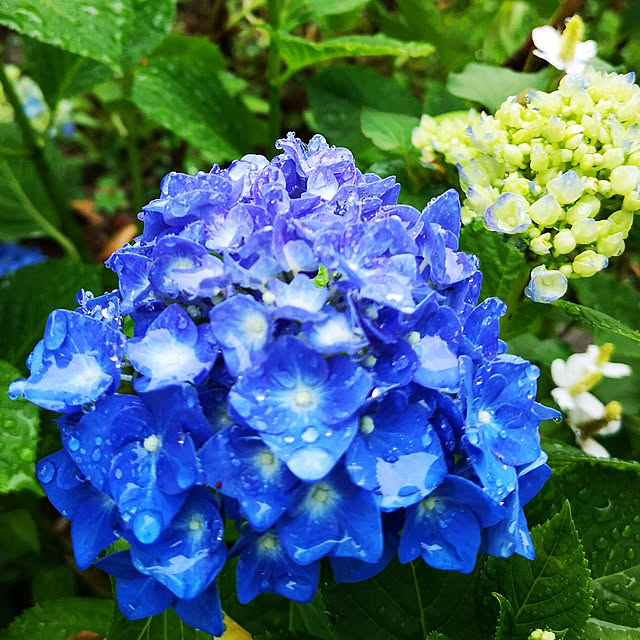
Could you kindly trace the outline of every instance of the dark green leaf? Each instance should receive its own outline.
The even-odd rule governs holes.
[[[308,66],[324,61],[339,58],[369,56],[396,56],[425,57],[434,52],[434,46],[426,42],[402,41],[379,34],[371,35],[354,35],[344,36],[320,42],[316,42],[300,37],[285,33],[279,33],[280,53],[287,66],[287,76]]]
[[[21,136],[14,125],[2,124],[0,128],[0,196],[0,241],[5,242],[18,241],[24,238],[51,235],[51,231],[58,223],[57,214],[53,205],[43,186],[34,163],[28,155],[6,155],[2,152],[13,149],[18,150],[23,148]]]
[[[23,44],[30,73],[40,87],[49,106],[54,109],[60,100],[72,97],[111,77],[114,73],[108,66],[41,42],[25,37]]]
[[[511,247],[502,234],[489,231],[483,228],[475,228],[471,225],[467,225],[461,230],[460,239],[460,249],[475,255],[480,259],[480,268],[483,274],[481,298],[496,296],[508,303],[512,300],[520,298],[525,284],[528,280],[529,269],[522,252]]]
[[[175,18],[177,0],[127,0],[130,6],[130,18],[124,26],[122,37],[122,53],[119,61],[122,68],[126,69],[136,64],[145,56],[149,54],[168,32]]]
[[[37,553],[40,549],[40,541],[37,528],[32,516],[26,509],[15,509],[17,510],[7,511],[0,513],[0,557],[4,562],[8,559],[14,559],[29,553]]]
[[[411,137],[412,130],[420,121],[416,118],[401,114],[379,111],[364,107],[361,113],[361,130],[366,137],[372,140],[376,147],[385,151],[398,151],[404,154],[412,150]]]
[[[590,618],[587,623],[584,633],[584,640],[640,640],[640,629],[610,623],[594,618]]]
[[[307,0],[305,3],[313,16],[317,17],[333,15],[337,15],[348,12],[364,8],[372,0]]]
[[[120,612],[116,611],[112,622],[106,635],[106,640],[211,640],[211,636],[195,629],[182,622],[172,609],[169,609],[158,615],[137,620],[127,620]]]
[[[360,127],[360,115],[363,107],[412,116],[419,117],[421,110],[418,102],[409,90],[390,78],[385,77],[368,68],[348,65],[331,67],[313,76],[307,83],[308,96],[314,122],[318,131],[327,137],[330,143],[347,147],[361,160],[363,151],[372,148],[372,144],[362,133]],[[388,96],[393,96],[393,100],[389,100]]]
[[[73,571],[69,566],[60,564],[52,567],[45,566],[40,568],[34,577],[32,584],[32,590],[33,600],[40,603],[46,600],[57,599],[63,597],[72,597],[76,595],[77,591],[76,583]]]
[[[214,44],[201,42],[197,46],[184,51],[176,48],[175,55],[165,55],[161,49],[159,54],[151,58],[146,66],[141,67],[136,73],[132,96],[134,102],[148,116],[195,146],[207,152],[219,162],[241,156],[251,148],[251,121],[249,113],[240,100],[232,95],[228,88],[228,80],[211,68],[210,62],[220,56]],[[203,55],[203,51],[208,51],[208,55]]]
[[[571,517],[570,507],[566,502],[560,512],[544,524],[531,530],[531,535],[537,556],[531,561],[516,555],[508,559],[489,559],[488,567],[496,569],[496,580],[504,597],[508,602],[509,608],[501,602],[501,612],[496,640],[527,640],[530,633],[541,624],[556,631],[568,630],[567,640],[580,640],[592,606],[592,600],[589,585],[590,579],[584,552]]]
[[[90,265],[83,265],[67,260],[50,260],[44,263],[24,267],[2,279],[0,289],[0,351],[9,363],[23,371],[26,358],[36,344],[42,337],[46,320],[50,312],[57,308],[75,308],[75,295],[79,289],[84,288],[99,294],[103,292],[100,275],[104,268]]]
[[[21,398],[15,401],[9,399],[7,391],[10,382],[20,377],[20,372],[5,361],[0,361],[0,436],[2,443],[0,450],[0,494],[23,489],[27,489],[42,493],[35,478],[35,462],[38,439],[39,411],[37,407]]]
[[[9,627],[0,633],[0,640],[63,640],[82,631],[90,631],[100,634],[104,634],[109,625],[112,614],[113,605],[112,601],[93,598],[60,598],[39,604],[21,614]]]
[[[591,571],[594,602],[591,625],[618,625],[623,627],[640,628],[640,463],[584,457],[559,448],[558,454],[551,451],[550,460],[554,473],[542,492],[532,503],[529,513],[531,519],[538,520],[556,509],[567,497],[571,504],[576,528],[581,538]]]
[[[300,618],[302,623],[301,627],[311,635],[322,640],[336,640],[336,635],[333,626],[329,619],[327,607],[321,592],[317,591],[310,603],[294,603],[296,617]]]
[[[66,0],[62,2],[55,0],[0,0],[0,23],[16,31],[39,41],[59,47],[83,57],[88,57],[120,70],[120,59],[123,53],[123,32],[133,18],[131,0]]]
[[[612,334],[638,342],[640,342],[640,332],[634,330],[607,314],[597,310],[563,300],[559,300],[553,303],[553,304],[562,311],[565,315],[574,320],[583,327],[593,330],[599,330],[603,332]]]
[[[419,560],[405,566],[394,560],[379,575],[362,582],[351,584],[326,585],[324,589],[325,601],[335,620],[337,639],[350,640],[361,637],[370,640],[386,640],[413,639],[421,637],[421,614],[426,632],[437,631],[443,633],[452,640],[484,640],[490,637],[490,631],[483,626],[486,622],[487,610],[476,600],[479,578],[478,570],[469,575],[432,569]],[[492,619],[490,625],[496,624]]]
[[[507,97],[519,94],[526,89],[545,89],[548,82],[548,73],[545,69],[537,73],[528,73],[516,72],[508,68],[476,63],[469,63],[461,73],[450,73],[447,82],[447,88],[453,95],[477,102],[486,107],[492,112],[496,111]]]

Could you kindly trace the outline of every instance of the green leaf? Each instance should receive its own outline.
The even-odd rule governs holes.
[[[362,109],[360,123],[363,134],[373,142],[376,147],[385,151],[398,151],[405,154],[412,150],[411,138],[412,130],[419,122],[418,118],[401,114],[378,111],[366,107]]]
[[[91,265],[84,265],[68,260],[50,260],[43,263],[27,266],[2,278],[0,289],[0,352],[9,363],[23,372],[26,358],[43,335],[44,327],[49,313],[57,308],[76,308],[75,295],[79,289],[84,288],[99,294],[103,291],[100,276],[104,268]]]
[[[61,2],[54,0],[0,0],[0,23],[33,39],[59,48],[82,57],[95,60],[119,72],[136,63],[154,47],[168,31],[174,19],[176,0],[90,0],[65,0]]]
[[[57,0],[0,0],[0,24],[36,40],[56,46],[81,56],[91,58],[120,70],[120,59],[123,53],[123,33],[132,18],[132,8],[130,0],[65,0],[61,2]]]
[[[510,611],[501,600],[501,612],[496,640],[526,640],[531,632],[541,624],[558,631],[568,630],[566,640],[580,640],[593,603],[589,587],[589,571],[582,546],[572,519],[569,504],[565,503],[560,512],[544,524],[531,530],[531,537],[537,554],[533,562],[516,555],[506,560],[489,558],[488,571],[495,568],[497,581],[504,597],[508,602]]]
[[[31,514],[25,509],[15,509],[17,510],[7,511],[0,513],[0,541],[2,552],[1,556],[3,559],[15,559],[27,554],[37,554],[40,550],[40,542],[37,527]]]
[[[23,41],[23,46],[27,60],[29,72],[41,89],[44,97],[51,109],[55,109],[60,100],[77,95],[97,84],[105,81],[113,75],[112,69],[108,66],[61,49],[26,37]]]
[[[219,162],[239,157],[251,149],[251,116],[239,98],[234,97],[229,89],[229,82],[209,64],[220,57],[215,45],[201,41],[187,50],[176,49],[173,54],[165,54],[161,48],[158,54],[151,57],[147,65],[139,68],[135,76],[132,98],[136,105],[149,117],[195,146],[207,152]]]
[[[0,449],[0,493],[7,493],[18,490],[26,489],[41,493],[40,488],[35,478],[35,468],[36,450],[38,442],[39,408],[21,398],[15,401],[9,399],[7,390],[10,382],[21,376],[19,371],[6,362],[0,360],[0,435],[2,442]]]
[[[306,0],[305,4],[313,16],[318,17],[336,15],[362,9],[372,0]]]
[[[106,600],[94,598],[60,598],[39,604],[25,611],[4,630],[0,634],[0,640],[63,640],[82,631],[90,631],[100,634],[104,634],[109,625],[112,614],[113,604],[110,600]]]
[[[408,89],[398,84],[395,80],[381,75],[369,68],[352,65],[337,65],[329,68],[311,77],[307,82],[308,97],[314,122],[317,130],[328,138],[329,142],[350,148],[359,161],[363,156],[363,151],[372,149],[371,141],[364,136],[360,127],[360,118],[363,107],[381,111],[419,117],[421,112],[420,104]],[[389,100],[388,96],[393,96],[393,100]]]
[[[328,616],[327,607],[321,592],[317,591],[310,603],[293,603],[295,613],[301,618],[302,624],[302,628],[314,636],[322,640],[336,640],[336,635]]]
[[[587,623],[584,633],[583,640],[640,640],[640,629],[610,623],[594,618],[590,618]]]
[[[369,56],[394,56],[425,57],[434,52],[434,46],[426,42],[403,41],[388,37],[382,34],[368,35],[352,35],[339,37],[320,42],[315,42],[304,38],[281,32],[278,36],[281,56],[287,65],[287,71],[281,80],[306,67],[320,62],[339,58]]]
[[[548,82],[548,73],[545,69],[536,73],[527,73],[517,72],[507,68],[477,63],[470,63],[459,73],[450,73],[447,82],[447,88],[453,95],[477,102],[486,107],[492,112],[496,111],[507,97],[518,94],[527,89],[545,89]]]
[[[171,609],[169,609],[158,615],[137,620],[128,620],[117,610],[104,640],[211,640],[211,636],[186,625]],[[0,640],[4,640],[1,636]]]
[[[24,238],[51,235],[51,228],[55,228],[59,223],[55,209],[44,187],[34,164],[28,155],[3,155],[3,151],[23,149],[22,139],[16,127],[11,124],[0,124],[0,196],[0,242],[15,242]]]
[[[634,330],[607,314],[592,308],[577,304],[564,300],[559,300],[551,304],[558,308],[567,316],[581,325],[592,330],[599,330],[607,334],[612,334],[638,342],[640,342],[640,332]]]
[[[485,628],[487,615],[491,616],[491,612],[477,600],[480,570],[468,575],[452,572],[434,570],[420,560],[403,566],[395,558],[380,574],[363,582],[351,584],[326,584],[323,589],[326,604],[335,621],[336,635],[339,640],[351,640],[355,638],[366,638],[370,640],[408,640],[423,637],[421,620],[424,620],[424,632],[442,632],[452,640],[487,640],[491,633]],[[493,620],[489,620],[489,625],[495,624]]]
[[[538,520],[554,510],[566,499],[570,501],[576,528],[581,538],[591,571],[594,605],[591,613],[592,625],[618,625],[623,627],[640,628],[640,464],[635,462],[590,458],[572,454],[565,449],[557,454],[551,452],[550,461],[554,472],[540,495],[534,499],[528,512],[530,519]]]
[[[502,595],[494,592],[492,595],[498,600],[500,610],[496,632],[493,640],[511,640],[511,630],[514,624],[514,611],[509,601]]]
[[[502,234],[489,231],[483,228],[474,228],[474,225],[468,225],[462,228],[460,236],[460,244],[461,250],[474,254],[479,258],[483,276],[481,298],[496,296],[508,303],[514,298],[520,298],[525,284],[528,280],[529,269],[522,252],[514,249]]]
[[[119,62],[122,68],[126,69],[138,63],[143,57],[147,56],[169,31],[175,19],[177,0],[126,0],[130,6],[130,19],[125,23],[122,35],[122,52]],[[91,2],[95,5],[95,0]]]

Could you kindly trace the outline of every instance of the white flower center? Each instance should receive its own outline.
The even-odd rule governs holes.
[[[146,437],[143,443],[144,449],[150,453],[154,453],[158,451],[162,446],[162,441],[160,437],[154,434]]]
[[[296,406],[300,408],[307,408],[311,407],[314,403],[315,398],[313,393],[309,389],[305,387],[299,387],[294,393],[293,400]]]
[[[252,334],[257,337],[262,337],[265,333],[267,329],[267,323],[265,319],[262,315],[253,313],[247,316],[244,321],[243,325],[245,329],[248,333]]]
[[[478,421],[483,424],[489,424],[491,421],[491,415],[488,411],[484,410],[480,410],[478,413]]]

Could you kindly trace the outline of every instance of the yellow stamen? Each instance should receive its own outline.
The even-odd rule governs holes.
[[[566,23],[565,31],[561,34],[559,56],[564,62],[570,62],[574,57],[577,45],[581,42],[584,34],[584,24],[580,16],[576,15],[569,19]]]
[[[603,377],[602,373],[598,372],[591,372],[579,380],[568,388],[569,393],[573,396],[586,392],[593,388]]]

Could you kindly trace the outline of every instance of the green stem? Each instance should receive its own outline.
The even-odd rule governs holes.
[[[38,138],[30,122],[24,112],[23,105],[8,76],[2,63],[2,53],[0,49],[0,84],[8,101],[13,109],[15,121],[22,134],[24,142],[47,192],[59,216],[62,228],[66,236],[58,231],[54,235],[51,230],[56,228],[40,214],[40,225],[48,229],[48,233],[59,242],[69,256],[80,261],[80,252],[86,253],[86,247],[60,184],[45,157],[43,143]],[[65,241],[61,241],[63,237]]]
[[[24,208],[24,212],[28,215],[42,228],[45,233],[56,241],[65,251],[68,256],[74,260],[80,261],[81,257],[73,243],[62,233],[44,216],[40,212],[33,204],[12,172],[4,159],[0,158],[0,174],[3,174],[7,184],[17,198],[22,204]]]
[[[281,11],[280,0],[268,0],[269,20],[271,28],[270,35],[270,46],[267,67],[268,93],[269,113],[269,138],[271,143],[280,137],[281,117],[280,90],[280,80],[279,76],[280,68],[280,50],[279,33],[281,18]]]
[[[123,119],[127,132],[127,151],[131,182],[131,205],[133,210],[136,211],[144,204],[144,197],[141,158],[137,136],[137,113],[132,109],[128,107],[123,115]],[[127,100],[130,101],[132,92],[134,77],[133,72],[129,72],[124,79],[124,94]]]
[[[419,611],[419,616],[422,633],[422,639],[426,638],[427,632],[425,619],[424,614],[424,610],[419,586],[415,569],[414,563],[412,560],[410,563],[416,595],[417,602]]]

